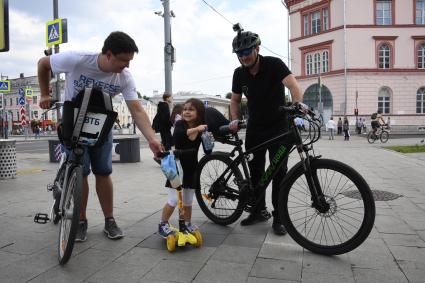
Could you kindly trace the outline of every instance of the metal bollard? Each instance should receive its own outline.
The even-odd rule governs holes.
[[[17,169],[16,160],[16,151],[15,140],[5,139],[0,139],[0,180],[3,179],[7,179],[16,178],[16,167]]]

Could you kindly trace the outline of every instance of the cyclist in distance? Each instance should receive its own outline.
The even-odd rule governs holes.
[[[374,135],[375,134],[378,128],[381,126],[385,125],[385,121],[382,112],[382,110],[377,110],[377,112],[372,114],[371,119],[371,126],[373,130]]]
[[[277,135],[288,131],[288,121],[279,111],[279,106],[285,105],[285,86],[290,90],[293,104],[301,102],[303,97],[299,86],[294,76],[282,60],[278,58],[269,56],[263,56],[259,54],[261,41],[259,35],[252,32],[239,29],[238,34],[233,40],[232,47],[241,65],[234,70],[232,88],[232,94],[230,108],[232,121],[229,127],[234,131],[238,130],[237,120],[240,115],[240,106],[243,94],[247,99],[248,116],[245,145],[246,151]],[[287,171],[287,159],[283,164],[281,169],[273,179],[272,186],[273,222],[272,227],[275,234],[280,235],[286,234],[286,230],[278,216],[278,208],[279,186]],[[262,191],[256,191],[255,195],[259,202],[247,218],[241,221],[241,225],[251,225],[258,222],[267,221],[271,216],[266,207],[265,196]],[[266,149],[255,151],[252,158],[249,162],[249,167],[251,174],[252,186],[256,186],[265,172],[265,161]],[[271,162],[279,149],[280,143],[276,143],[267,148]]]
[[[134,58],[134,53],[138,53],[138,48],[132,38],[124,32],[114,31],[106,38],[101,53],[97,52],[67,51],[41,58],[38,63],[38,75],[41,97],[39,105],[45,110],[51,107],[51,98],[49,94],[49,83],[51,71],[55,74],[60,73],[66,73],[65,88],[65,101],[71,101],[79,92],[87,87],[96,87],[101,88],[103,92],[112,96],[122,93],[127,105],[136,124],[149,143],[150,148],[155,156],[162,150],[161,144],[156,138],[147,114],[138,100],[135,83],[128,69],[130,62]],[[112,130],[104,143],[98,147],[91,148],[85,147],[83,158],[84,162],[83,169],[83,190],[79,229],[75,241],[85,241],[87,233],[87,223],[86,210],[89,192],[88,177],[92,169],[96,182],[96,190],[105,219],[104,232],[108,238],[113,239],[123,238],[124,234],[115,221],[113,215],[113,185],[111,177],[112,169]]]

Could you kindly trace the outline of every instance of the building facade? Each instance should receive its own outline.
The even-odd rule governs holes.
[[[356,120],[355,108],[358,112],[358,116],[370,120],[371,113],[382,110],[385,116],[390,116],[392,125],[425,125],[425,0],[283,0],[289,11],[290,18],[291,70],[295,74],[304,94],[304,101],[311,107],[318,108],[323,114],[326,122],[331,115],[337,116],[347,115],[352,123]]]

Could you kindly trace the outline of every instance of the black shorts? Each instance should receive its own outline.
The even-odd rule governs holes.
[[[379,121],[372,121],[371,124],[372,129],[378,129],[380,126],[378,122]]]

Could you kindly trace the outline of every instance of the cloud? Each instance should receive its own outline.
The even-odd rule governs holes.
[[[68,19],[68,38],[69,42],[60,46],[61,51],[70,50],[83,50],[100,51],[105,38],[111,31],[122,30],[134,38],[140,51],[129,65],[139,91],[146,95],[150,96],[154,90],[164,92],[164,46],[163,19],[153,13],[164,9],[160,0],[127,0],[118,5],[116,0],[59,1],[59,16]],[[173,67],[173,92],[184,91],[194,91],[214,95],[218,94],[223,95],[230,91],[233,71],[238,65],[237,57],[231,52],[231,43],[235,34],[232,29],[232,25],[199,0],[187,0],[181,1],[173,0],[170,5],[176,16],[172,21],[172,39],[176,52],[177,61]],[[45,24],[48,19],[39,12],[40,8],[31,1],[26,6],[18,8],[12,7],[10,11],[10,28],[11,50],[6,53],[0,53],[0,72],[12,78],[23,72],[27,76],[36,74],[36,63],[43,54],[45,47]],[[208,0],[211,5],[232,23],[240,22],[245,29],[259,33],[264,46],[283,56],[287,56],[286,11],[280,1],[274,0]],[[264,55],[274,55],[262,47],[261,52]]]

